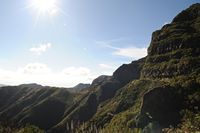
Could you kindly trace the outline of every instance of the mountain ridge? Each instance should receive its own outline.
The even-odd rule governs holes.
[[[166,132],[195,132],[200,130],[200,52],[200,4],[198,3],[191,6],[177,15],[170,24],[166,24],[159,30],[153,32],[152,37],[147,56],[143,58],[121,66],[114,72],[112,76],[107,76],[103,75],[95,79],[92,84],[87,86],[84,93],[70,93],[67,89],[46,87],[43,88],[33,89],[21,86],[9,87],[0,87],[0,121],[11,119],[15,115],[14,120],[21,125],[28,123],[36,125],[50,133],[61,133],[84,132],[88,133],[99,132],[103,133],[114,132],[138,133],[151,132],[155,133]],[[49,120],[41,120],[45,118]],[[34,106],[29,107],[30,104]],[[48,112],[50,108],[52,111]]]

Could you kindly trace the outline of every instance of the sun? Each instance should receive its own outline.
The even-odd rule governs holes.
[[[51,15],[51,16],[56,14],[58,11],[58,0],[31,0],[31,4],[30,4],[32,8],[34,8],[39,14],[39,15],[43,14],[44,15]]]

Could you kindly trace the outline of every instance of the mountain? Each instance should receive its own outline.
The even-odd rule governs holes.
[[[80,83],[79,84],[73,87],[74,88],[69,88],[68,90],[72,92],[75,92],[76,93],[84,90],[90,87],[90,84],[86,84]]]
[[[110,76],[102,75],[93,80],[92,84],[90,85],[95,86],[101,85],[104,81],[111,79],[110,78],[112,77]]]
[[[0,87],[6,86],[7,85],[0,84]]]
[[[31,83],[33,84],[21,84],[20,87],[25,88],[25,87],[30,88],[43,88],[43,86],[35,83]]]
[[[199,122],[200,92],[200,25],[200,4],[195,4],[185,10],[176,16],[171,23],[164,26],[160,30],[156,31],[152,34],[152,40],[149,48],[147,57],[145,57],[143,65],[139,72],[140,74],[136,80],[133,80],[121,88],[117,90],[114,97],[106,103],[101,106],[96,113],[88,123],[104,129],[112,132],[116,132],[119,130],[126,132],[140,131],[149,132],[161,132],[161,129],[169,130],[188,130],[188,132],[199,131],[199,127],[200,121]],[[128,74],[134,75],[134,72],[126,74],[123,72],[128,78]],[[125,79],[120,74],[120,80]],[[168,129],[173,126],[176,129]],[[135,67],[130,70],[134,70]]]
[[[66,129],[65,125],[73,120],[76,126],[78,122],[85,122],[79,130],[88,131],[97,129],[106,132],[132,132],[136,131],[157,132],[174,130],[194,130],[198,131],[200,121],[198,121],[199,111],[200,101],[199,97],[200,79],[199,73],[200,67],[199,56],[200,58],[200,35],[199,31],[200,27],[200,4],[194,4],[189,8],[177,15],[171,23],[164,26],[160,30],[156,31],[152,34],[152,40],[148,50],[148,55],[144,58],[122,66],[116,70],[112,76],[108,78],[102,78],[103,80],[96,85],[89,94],[83,97],[68,113],[65,119],[53,128],[50,130],[53,132],[62,132]],[[196,124],[188,124],[195,120]],[[191,19],[187,19],[189,15]],[[89,113],[87,109],[91,110]]]
[[[57,123],[61,120],[65,110],[74,102],[74,96],[69,92],[66,89],[50,87],[43,87],[36,85],[37,88],[28,87],[29,85],[22,85],[18,86],[13,86],[1,87],[0,90],[0,121],[4,123],[17,123],[16,127],[17,126],[20,126],[25,125],[28,123],[41,127],[43,129],[48,129]]]
[[[84,93],[70,93],[66,88],[39,87],[35,86],[36,88],[17,86],[0,88],[0,121],[5,122],[9,120],[14,122],[19,126],[28,123],[35,125],[45,130],[49,133],[68,133],[77,132],[92,133],[96,132],[107,133],[153,133],[196,132],[200,131],[200,4],[198,3],[191,6],[177,15],[170,24],[166,24],[159,30],[153,32],[152,37],[147,56],[143,58],[121,66],[114,72],[112,76],[101,76],[95,79],[90,86],[84,89],[88,90]]]
[[[117,91],[117,90],[121,88],[128,83],[133,80],[139,78],[140,74],[141,73],[139,73],[142,68],[145,58],[137,61],[134,61],[130,64],[125,64],[123,65],[114,72],[113,76],[101,76],[94,80],[90,88],[90,91],[86,94],[80,97],[80,100],[79,100],[67,111],[64,119],[50,130],[50,132],[56,132],[60,133],[65,132],[66,128],[66,123],[71,123],[72,120],[74,124],[74,125],[91,120],[98,111],[99,108],[103,107],[105,103],[113,98]],[[72,132],[70,128],[68,132]]]

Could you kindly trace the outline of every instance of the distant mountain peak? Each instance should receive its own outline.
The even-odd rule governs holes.
[[[100,76],[93,80],[92,85],[93,86],[97,86],[103,82],[111,78],[111,76],[103,75]]]
[[[80,83],[79,84],[67,90],[74,92],[79,92],[90,87],[90,84]]]
[[[0,83],[0,87],[6,86],[7,85],[1,84]]]
[[[43,86],[39,84],[35,83],[31,83],[29,84],[22,84],[18,86],[22,87],[35,88],[42,88]]]

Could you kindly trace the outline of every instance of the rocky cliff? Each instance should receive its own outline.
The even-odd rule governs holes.
[[[142,76],[146,78],[166,78],[183,75],[188,75],[192,73],[199,73],[200,61],[200,46],[199,48],[200,42],[200,14],[199,10],[200,4],[194,4],[188,9],[183,11],[179,14],[173,19],[172,23],[166,25],[162,27],[162,29],[155,31],[152,35],[152,40],[149,48],[148,49],[148,56],[144,67],[142,72]]]
[[[159,133],[164,132],[168,133],[181,132],[196,132],[200,131],[200,4],[198,3],[193,5],[176,16],[170,24],[165,25],[159,30],[153,32],[151,42],[148,50],[148,54],[145,58],[123,65],[116,70],[112,76],[101,76],[94,80],[92,84],[87,88],[85,93],[70,93],[64,89],[43,88],[34,89],[19,87],[0,88],[0,121],[10,120],[14,120],[18,123],[32,123],[46,130],[51,133],[68,133],[77,132],[92,133],[96,132],[107,133]]]

